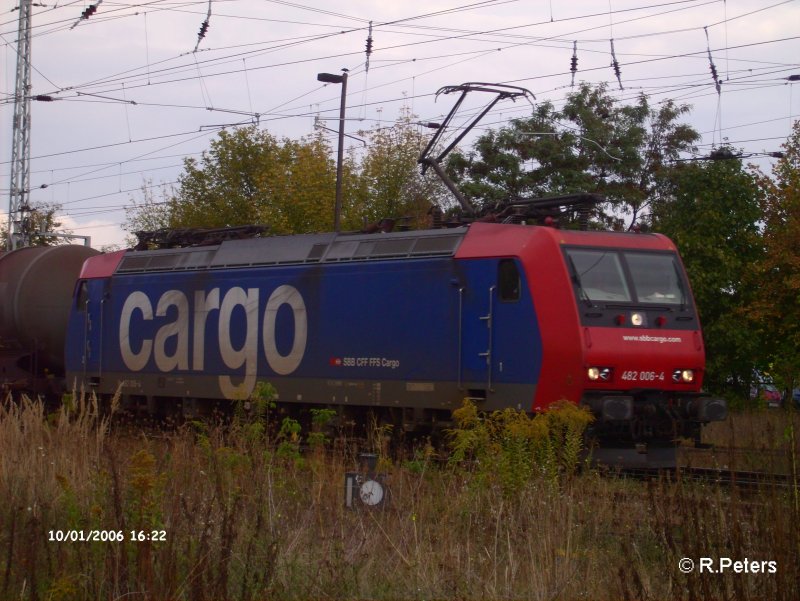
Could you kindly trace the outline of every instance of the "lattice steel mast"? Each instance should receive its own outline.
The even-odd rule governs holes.
[[[30,142],[31,120],[30,102],[31,80],[31,22],[32,0],[19,0],[19,24],[18,31],[16,81],[13,124],[11,169],[7,248],[11,250],[29,244],[28,236],[30,181]]]

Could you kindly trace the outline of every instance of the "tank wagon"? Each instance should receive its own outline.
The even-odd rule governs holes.
[[[18,389],[38,394],[59,394],[63,387],[65,337],[75,283],[85,259],[99,253],[91,248],[78,246],[59,246],[55,247],[27,247],[8,252],[0,252],[0,390]]]
[[[538,412],[563,399],[589,406],[597,418],[594,435],[617,442],[644,444],[698,436],[701,424],[726,418],[726,402],[701,393],[705,360],[700,324],[686,275],[674,245],[662,235],[558,230],[552,227],[477,223],[457,228],[380,234],[321,234],[230,240],[211,246],[111,253],[87,258],[77,280],[66,327],[66,380],[108,396],[120,389],[124,399],[162,411],[185,410],[215,399],[246,399],[261,380],[273,384],[283,405],[327,405],[356,415],[370,409],[407,430],[444,425],[466,396],[474,399],[482,410],[515,408]]]

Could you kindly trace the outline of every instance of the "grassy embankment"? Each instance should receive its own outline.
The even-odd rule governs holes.
[[[533,420],[509,413],[482,423],[468,407],[461,412],[451,462],[434,461],[423,449],[410,458],[381,461],[392,496],[381,509],[352,511],[343,507],[344,472],[358,468],[354,455],[320,434],[299,433],[291,422],[271,435],[262,418],[238,419],[224,427],[190,424],[166,434],[147,434],[118,427],[85,402],[48,416],[40,403],[2,404],[0,416],[0,599],[304,599],[308,598],[461,599],[800,599],[800,515],[795,494],[767,487],[757,493],[740,494],[725,488],[668,482],[641,483],[601,477],[589,470],[576,471],[576,436],[582,417],[570,410]],[[727,445],[731,427],[761,444],[790,451],[785,426],[797,415],[776,413],[738,416],[712,433]],[[681,574],[677,564],[682,557],[775,561],[778,573]],[[54,531],[121,531],[125,542],[50,542]],[[163,542],[131,541],[131,531],[165,533]],[[298,454],[298,434],[314,448]],[[753,427],[760,420],[765,422],[760,434]]]

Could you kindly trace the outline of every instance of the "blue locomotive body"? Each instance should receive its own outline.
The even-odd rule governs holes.
[[[219,246],[160,251],[126,252],[86,266],[78,282],[67,335],[66,369],[69,380],[107,395],[116,391],[164,404],[185,399],[246,399],[260,380],[273,383],[282,402],[314,403],[452,410],[466,395],[485,400],[487,409],[514,406],[530,409],[542,363],[542,345],[531,295],[519,258],[478,258],[458,260],[454,257],[466,231],[462,230],[383,235],[310,235],[223,242]],[[497,288],[504,277],[510,292]]]

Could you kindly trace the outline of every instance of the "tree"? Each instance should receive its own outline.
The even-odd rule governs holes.
[[[753,284],[758,287],[759,292],[753,302],[748,315],[763,334],[766,345],[763,351],[769,362],[769,371],[779,385],[790,391],[796,386],[800,375],[800,247],[800,147],[800,121],[795,121],[791,135],[784,145],[783,156],[775,163],[771,178],[759,173],[758,180],[762,190],[763,234],[764,254],[753,270]]]
[[[171,190],[171,195],[163,192],[160,200],[154,193],[154,187],[151,180],[146,180],[141,187],[142,202],[132,198],[129,205],[125,208],[126,220],[124,227],[131,234],[141,231],[154,231],[170,227],[170,198],[176,195],[175,189]],[[131,248],[139,242],[135,236],[126,237],[126,242]]]
[[[192,158],[185,159],[179,186],[167,203],[166,216],[145,197],[144,213],[135,210],[129,216],[127,230],[133,231],[143,224],[151,223],[173,227],[221,227],[250,224],[265,224],[273,234],[298,233],[329,230],[333,220],[332,210],[335,185],[335,167],[323,138],[318,136],[297,141],[289,139],[279,140],[267,132],[253,126],[232,131],[222,131],[199,162]]]
[[[27,232],[27,245],[32,246],[52,246],[71,243],[64,237],[53,236],[54,233],[70,234],[70,231],[61,229],[62,222],[57,219],[56,214],[63,207],[56,203],[47,203],[41,202],[32,204],[30,209],[26,214],[22,226]],[[9,230],[4,226],[0,232],[0,250],[8,249],[8,240]]]
[[[664,180],[671,171],[671,163],[700,137],[696,131],[677,120],[690,109],[669,101],[656,108],[651,107],[646,96],[641,95],[633,105],[619,105],[609,94],[604,84],[592,87],[584,83],[577,92],[569,95],[563,109],[557,111],[550,102],[538,104],[531,117],[513,120],[510,126],[490,132],[478,139],[470,154],[454,153],[448,162],[448,171],[466,194],[484,207],[503,200],[583,192],[600,193],[608,199],[612,214],[602,216],[609,223],[621,213],[628,215],[631,222],[647,217],[650,207],[661,201]]]
[[[760,217],[759,190],[755,176],[745,170],[740,159],[732,158],[698,163],[684,163],[673,172],[670,187],[663,192],[673,197],[656,206],[653,226],[671,238],[679,249],[689,276],[704,332],[707,360],[706,386],[718,394],[732,394],[741,398],[747,398],[753,373],[759,362],[759,338],[757,330],[745,316],[755,298],[756,290],[749,275],[752,267],[763,256],[758,222]]]
[[[427,136],[416,127],[408,110],[404,108],[395,124],[390,127],[379,127],[365,131],[359,131],[358,135],[366,139],[366,151],[360,161],[352,157],[354,177],[350,185],[346,222],[352,227],[360,228],[364,221],[373,223],[385,218],[407,218],[411,227],[424,227],[429,209],[433,204],[445,208],[451,203],[449,194],[438,179],[432,174],[423,177],[417,162],[420,153],[427,143]]]
[[[143,201],[131,201],[125,228],[129,232],[158,230],[164,228],[211,228],[251,224],[266,224],[272,234],[319,232],[332,230],[335,192],[335,166],[330,149],[321,134],[299,140],[278,139],[254,126],[230,131],[223,131],[199,161],[189,158],[185,160],[179,186],[159,199],[154,196],[149,181],[142,187]],[[413,125],[410,115],[403,113],[395,125],[359,132],[369,142],[363,154],[351,153],[344,165],[342,222],[345,229],[361,229],[365,223],[374,223],[384,218],[407,218],[411,226],[421,226],[432,204],[447,206],[449,198],[439,180],[421,176],[416,159],[425,143],[424,136]]]

